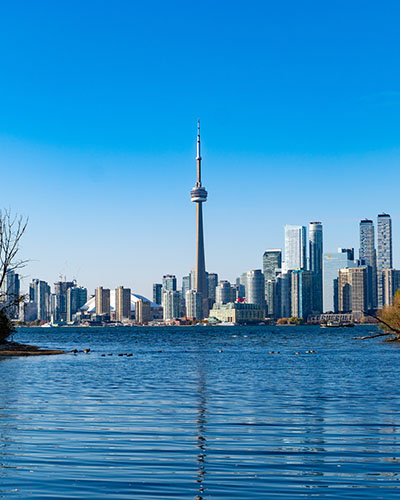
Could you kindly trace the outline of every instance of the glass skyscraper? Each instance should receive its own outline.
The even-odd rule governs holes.
[[[265,297],[267,308],[267,315],[271,317],[275,317],[278,313],[276,309],[276,302],[275,298],[276,292],[276,270],[281,268],[282,264],[282,254],[281,249],[269,249],[264,252],[263,257],[263,271],[265,282]]]
[[[355,266],[354,257],[354,248],[339,248],[337,252],[325,253],[323,259],[323,310],[325,313],[332,312],[338,312],[338,297],[337,282],[339,269],[343,269],[353,267]]]
[[[306,269],[307,265],[306,242],[306,226],[285,225],[284,232],[285,230],[285,243],[284,254],[285,258],[284,263],[284,267],[285,271],[299,269]]]
[[[312,279],[313,283],[312,290],[312,309],[314,313],[320,314],[323,310],[323,230],[321,222],[311,222],[309,226],[309,253],[310,265],[309,269],[313,274]]]
[[[377,258],[377,286],[378,308],[382,308],[385,304],[385,298],[383,274],[383,269],[392,269],[392,223],[390,215],[383,213],[385,214],[379,214],[377,220],[377,243],[378,247]]]
[[[375,242],[373,221],[368,219],[364,219],[360,221],[360,249],[359,253],[360,263],[368,267],[367,272],[367,297],[368,309],[376,309],[377,305],[377,274],[376,257]]]

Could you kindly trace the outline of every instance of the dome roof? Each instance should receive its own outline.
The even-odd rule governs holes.
[[[142,298],[144,302],[150,302],[151,308],[157,308],[161,307],[161,306],[152,302],[148,299],[138,294],[131,293],[131,311],[135,311],[135,305],[138,300]],[[90,313],[95,313],[95,297],[91,297],[80,309],[80,311]],[[115,290],[110,290],[110,307],[111,311],[115,311]]]

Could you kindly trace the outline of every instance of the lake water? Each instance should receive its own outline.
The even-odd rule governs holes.
[[[373,328],[323,329],[316,327],[162,327],[156,328],[98,328],[19,329],[14,340],[52,348],[75,349],[91,348],[88,354],[0,359],[0,498],[65,499],[285,499],[398,499],[400,495],[400,345],[379,340],[352,340],[352,336],[365,335]]]

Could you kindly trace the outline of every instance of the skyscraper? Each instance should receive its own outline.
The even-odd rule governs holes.
[[[323,230],[321,222],[310,222],[309,227],[309,270],[313,273],[312,280],[312,311],[317,314],[323,313]]]
[[[70,323],[73,321],[73,315],[77,313],[82,306],[87,302],[87,288],[75,286],[67,289],[67,304],[66,321]]]
[[[363,266],[354,268],[340,269],[339,271],[338,284],[338,292],[339,312],[344,313],[352,312],[356,317],[360,318],[367,307],[367,266]]]
[[[276,270],[281,268],[282,264],[282,254],[281,249],[269,249],[264,252],[263,257],[263,271],[265,282],[265,296],[267,312],[267,316],[274,317],[277,315],[277,311],[275,310],[276,278]]]
[[[20,295],[20,280],[19,275],[12,270],[8,270],[5,276],[1,287],[0,294],[0,301],[5,307],[6,312],[8,317],[12,319],[17,319],[18,315]]]
[[[212,304],[215,302],[216,298],[216,289],[218,282],[218,274],[216,273],[207,273],[207,293],[210,305],[212,308]]]
[[[383,286],[385,295],[384,296],[384,306],[391,306],[393,303],[393,298],[396,293],[400,288],[400,271],[395,269],[383,269],[382,273],[383,277]]]
[[[32,301],[35,303],[37,312],[36,318],[41,321],[49,321],[50,299],[50,287],[47,282],[37,279],[33,279],[29,286],[30,288],[29,293],[31,302]]]
[[[96,314],[101,315],[106,315],[110,316],[110,289],[104,289],[100,285],[95,291],[95,306]]]
[[[362,265],[368,266],[367,273],[367,309],[376,309],[377,305],[377,278],[375,241],[373,220],[364,219],[360,221],[360,246],[359,257]]]
[[[306,269],[307,265],[306,242],[306,226],[285,225],[285,243],[284,254],[285,258],[284,265],[285,271],[299,269]]]
[[[121,286],[115,289],[115,304],[116,320],[119,321],[127,320],[131,319],[131,289]]]
[[[203,219],[202,204],[207,201],[207,190],[202,186],[201,177],[201,165],[200,142],[200,121],[198,121],[197,150],[197,181],[195,186],[191,191],[191,201],[196,203],[196,216],[197,220],[196,229],[196,256],[195,279],[195,289],[202,294],[203,300],[203,317],[208,317],[208,306],[207,287],[204,246],[203,223]]]
[[[186,318],[193,320],[197,320],[203,318],[203,313],[202,309],[203,305],[203,298],[201,293],[195,290],[190,290],[186,292],[185,300],[186,302]]]
[[[176,291],[177,289],[177,280],[175,275],[164,275],[163,278],[162,283],[163,291],[167,291],[169,290]]]
[[[339,311],[338,306],[338,270],[355,266],[354,257],[354,248],[339,248],[337,252],[332,252],[324,254],[323,263],[323,309],[324,313],[333,312],[337,313]]]
[[[382,308],[385,304],[384,290],[383,269],[392,269],[392,223],[390,215],[384,213],[378,215],[377,222],[377,244],[378,248],[377,257],[377,284],[378,308]]]
[[[260,269],[255,270],[250,270],[247,274],[247,281],[246,302],[250,304],[256,304],[265,310],[265,283],[264,276]]]
[[[226,304],[232,301],[231,284],[229,281],[225,280],[221,280],[216,288],[216,303],[221,304]]]
[[[163,320],[172,320],[180,317],[181,313],[181,294],[177,291],[168,290],[163,292],[162,302],[163,312]]]
[[[162,284],[158,283],[154,283],[153,286],[153,302],[156,304],[161,305],[162,303]]]
[[[291,310],[292,316],[305,319],[312,313],[313,280],[314,276],[313,272],[305,270],[293,270],[291,274]]]

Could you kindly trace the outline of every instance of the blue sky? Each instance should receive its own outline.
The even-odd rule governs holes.
[[[2,205],[29,216],[29,228],[23,243],[23,255],[33,260],[25,271],[28,280],[36,276],[54,283],[60,274],[75,278],[92,292],[97,284],[113,287],[123,284],[150,297],[152,284],[165,273],[186,274],[194,263],[195,209],[188,196],[195,179],[196,119],[202,119],[203,181],[210,194],[205,211],[207,269],[231,281],[241,272],[260,267],[263,250],[283,245],[283,225],[321,220],[324,225],[326,250],[358,245],[358,220],[386,211],[393,216],[395,264],[400,267],[399,150],[400,125],[399,4],[395,2],[279,2],[145,2],[49,2],[14,1],[0,5],[0,162],[3,174]]]

